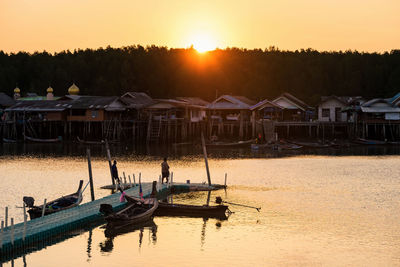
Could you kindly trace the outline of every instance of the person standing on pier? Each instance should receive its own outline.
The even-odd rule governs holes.
[[[116,164],[117,164],[116,160],[114,160],[111,170],[112,171],[112,175],[115,181],[119,184],[120,182],[117,168]]]
[[[166,183],[168,183],[169,179],[169,166],[167,162],[167,158],[164,158],[164,160],[161,164],[162,176],[162,185],[165,177],[166,180]]]

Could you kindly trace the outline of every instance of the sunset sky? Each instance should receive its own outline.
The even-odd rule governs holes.
[[[192,44],[199,50],[208,50],[220,47],[266,48],[270,46],[275,46],[285,50],[294,50],[304,48],[311,48],[319,50],[355,50],[373,52],[382,52],[400,48],[400,0],[255,0],[251,1],[234,0],[194,1],[176,0],[160,1],[150,0],[146,1],[126,0],[111,1],[103,0],[0,0],[0,49],[7,52],[28,51],[45,51],[54,52],[69,49],[104,47],[108,45],[115,47],[139,44],[144,46],[151,45],[174,47],[188,47]]]

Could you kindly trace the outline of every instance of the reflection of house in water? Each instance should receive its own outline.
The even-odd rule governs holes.
[[[255,101],[251,100],[246,97],[242,96],[238,96],[222,95],[208,105],[209,131],[209,135],[225,136],[229,135],[233,137],[233,136],[237,136],[241,139],[251,136],[251,125],[250,120],[251,114],[250,107],[255,104]]]

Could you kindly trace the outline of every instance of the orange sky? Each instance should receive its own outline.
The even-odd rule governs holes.
[[[187,47],[194,43],[195,48],[202,45],[206,49],[231,47],[266,48],[273,45],[282,49],[294,50],[304,48],[313,48],[319,50],[354,50],[374,52],[382,52],[400,48],[400,0],[392,0],[246,0],[217,0],[211,1],[169,0],[163,1],[149,0],[145,1],[125,0],[0,0],[0,50],[8,52],[27,51],[31,52],[46,50],[52,52],[68,49],[104,47],[108,45],[116,47],[138,44],[174,47]]]

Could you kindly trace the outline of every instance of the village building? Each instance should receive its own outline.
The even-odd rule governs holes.
[[[362,104],[365,100],[360,96],[340,96],[340,97],[332,95],[333,96],[322,96],[320,104],[318,106],[318,121],[325,122],[347,122],[347,121],[351,122],[355,120],[354,115],[343,111],[349,110],[349,108],[353,108]]]
[[[284,108],[282,120],[285,121],[309,121],[314,119],[314,109],[301,100],[297,98],[289,93],[284,93],[272,101],[272,102]]]
[[[246,138],[251,136],[251,112],[250,107],[256,104],[256,102],[243,96],[222,95],[208,105],[209,131],[209,136],[225,137],[230,136],[232,137],[237,136],[241,139]]]

